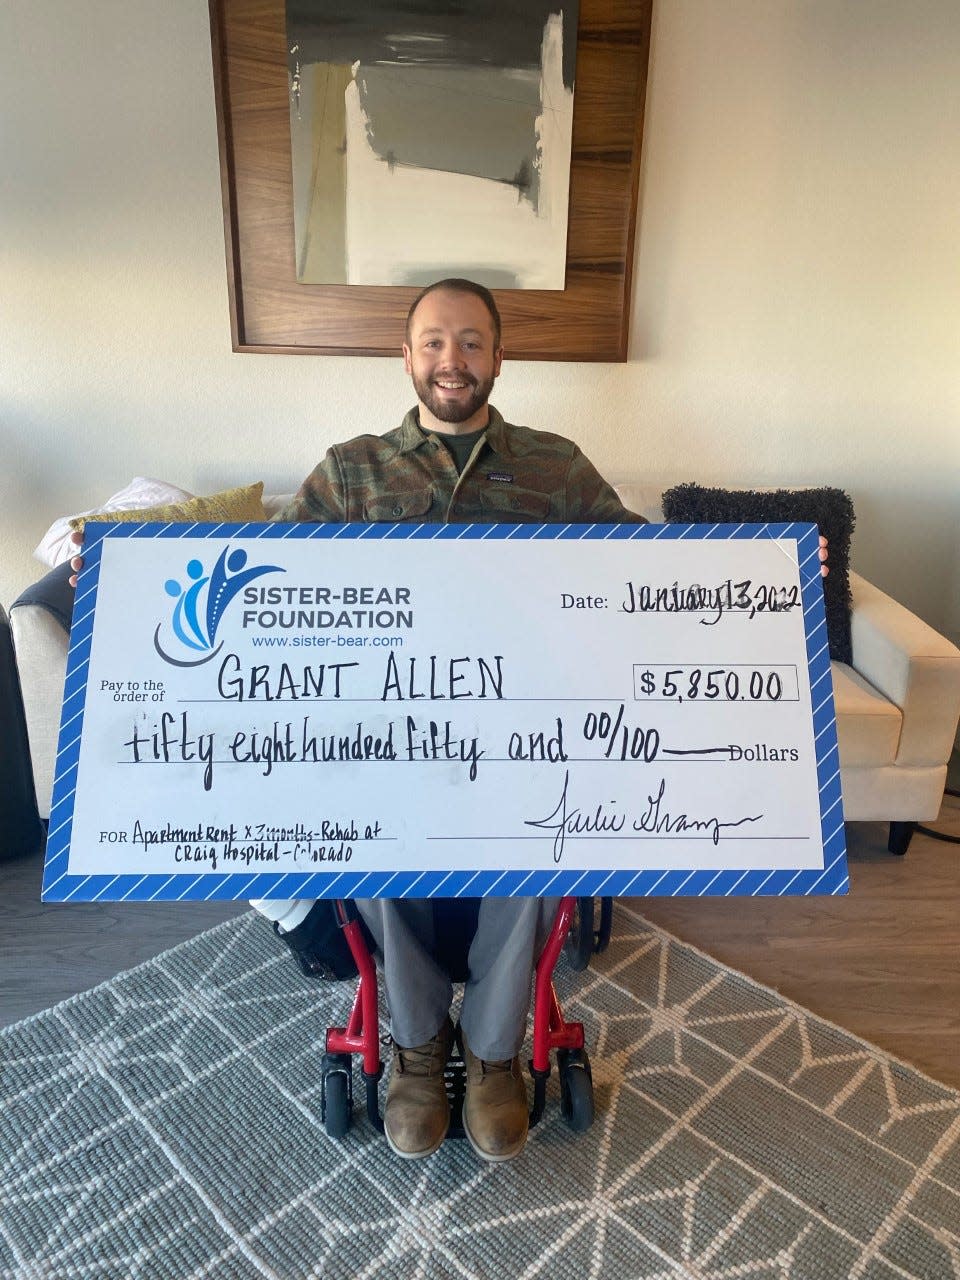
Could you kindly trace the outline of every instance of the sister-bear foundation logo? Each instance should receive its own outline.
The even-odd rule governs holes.
[[[201,560],[193,558],[185,565],[185,582],[172,578],[163,583],[166,594],[175,601],[169,622],[158,624],[154,636],[154,648],[166,662],[179,667],[197,666],[212,660],[223,646],[215,642],[219,625],[229,605],[240,591],[253,580],[266,574],[287,571],[275,565],[249,566],[246,550],[226,547],[208,574]]]

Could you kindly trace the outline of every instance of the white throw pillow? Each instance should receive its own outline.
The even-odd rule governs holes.
[[[34,551],[34,557],[52,569],[74,555],[75,545],[72,541],[71,519],[98,513],[125,510],[134,510],[187,501],[195,496],[191,493],[169,483],[145,477],[136,477],[123,489],[108,499],[104,504],[88,511],[79,512],[57,519],[49,528]]]

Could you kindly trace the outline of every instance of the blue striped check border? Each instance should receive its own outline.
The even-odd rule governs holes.
[[[70,639],[42,894],[44,901],[138,901],[316,897],[416,897],[589,895],[620,896],[761,896],[844,894],[848,889],[839,761],[829,653],[820,576],[818,531],[814,525],[795,523],[690,525],[580,525],[289,524],[275,523],[216,524],[88,523],[85,530],[85,566],[78,584]],[[512,871],[263,873],[71,876],[69,862],[73,811],[103,540],[111,538],[208,539],[212,537],[251,540],[333,540],[337,539],[635,541],[702,539],[792,539],[797,544],[816,749],[823,858],[822,868],[811,870],[611,871]]]

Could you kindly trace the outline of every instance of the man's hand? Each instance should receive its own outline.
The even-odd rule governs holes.
[[[820,569],[821,576],[825,578],[829,574],[828,557],[828,539],[822,535],[819,536],[819,558],[821,563]]]
[[[84,564],[83,556],[78,554],[83,544],[83,532],[76,531],[71,534],[71,541],[76,545],[78,553],[71,558],[70,563],[73,572],[68,579],[69,585],[76,589],[77,583],[77,576],[82,569]]]

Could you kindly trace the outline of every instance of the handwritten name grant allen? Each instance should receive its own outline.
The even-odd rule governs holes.
[[[626,830],[628,839],[634,833],[648,833],[674,835],[705,835],[717,846],[723,830],[736,828],[762,819],[763,813],[725,821],[716,816],[694,817],[686,813],[673,814],[665,807],[666,781],[661,777],[656,794],[648,794],[646,809],[637,816],[607,808],[603,803],[597,804],[589,813],[572,804],[569,794],[569,771],[566,771],[560,797],[552,812],[541,819],[525,820],[525,824],[553,834],[553,856],[555,864],[561,862],[567,837],[587,835],[622,835]]]

